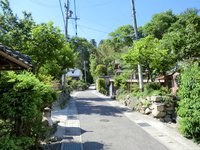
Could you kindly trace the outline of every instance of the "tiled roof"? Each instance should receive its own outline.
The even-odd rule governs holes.
[[[13,66],[14,65],[16,69],[16,67],[17,65],[20,71],[20,67],[22,69],[30,69],[32,66],[31,62],[31,58],[29,56],[22,54],[18,51],[16,51],[8,47],[3,45],[0,42],[0,51],[1,61],[0,63],[3,62],[5,66],[5,60],[2,60],[2,58],[3,58],[9,61],[10,63],[10,64],[8,63],[5,69],[4,68],[0,68],[2,70],[6,70],[7,69],[12,70]],[[7,67],[11,66],[10,67],[10,68]],[[13,65],[11,65],[12,63]]]

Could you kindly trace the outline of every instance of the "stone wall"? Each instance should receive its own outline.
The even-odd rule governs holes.
[[[128,108],[134,109],[142,113],[142,114],[151,115],[156,118],[160,119],[160,121],[165,122],[176,122],[176,111],[177,101],[171,96],[152,96],[140,99],[138,99],[134,97],[129,97],[129,95],[127,95],[127,97],[123,101],[124,105],[130,107]]]
[[[152,109],[152,113],[153,117],[158,118],[162,121],[165,122],[176,122],[176,112],[175,107],[177,102],[172,98],[174,97],[168,96],[154,96],[150,97],[150,99],[152,103],[151,107]]]

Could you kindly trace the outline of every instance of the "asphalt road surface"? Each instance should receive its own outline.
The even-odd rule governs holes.
[[[88,91],[79,92],[74,99],[76,104],[77,109],[80,122],[81,134],[82,141],[84,150],[167,150],[167,148],[156,140],[150,135],[142,129],[141,125],[139,125],[131,121],[125,116],[123,115],[122,111],[127,111],[126,109],[118,108],[113,107],[107,103],[108,99],[99,97],[91,90],[86,90]],[[143,128],[145,125],[143,123]]]

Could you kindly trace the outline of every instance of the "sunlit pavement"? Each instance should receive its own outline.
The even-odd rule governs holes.
[[[195,144],[191,141],[184,138],[176,131],[155,119],[132,111],[118,102],[110,99],[110,98],[96,92],[94,86],[92,86],[86,91],[82,91],[76,92],[72,94],[72,99],[66,109],[62,110],[52,113],[52,117],[56,120],[60,120],[58,130],[56,134],[63,138],[62,143],[61,149],[66,150],[70,149],[71,150],[168,150],[166,149],[175,150],[199,150],[200,147]]]

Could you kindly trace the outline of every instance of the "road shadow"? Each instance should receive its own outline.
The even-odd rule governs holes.
[[[81,129],[83,128],[75,127],[66,127],[65,130],[65,135],[70,136],[79,136],[87,132],[91,132],[93,131],[88,131]]]
[[[104,144],[97,142],[96,142],[90,141],[92,142],[87,142],[83,143],[83,149],[86,150],[101,150],[105,149]]]
[[[83,98],[73,97],[73,99],[78,100],[91,101],[101,102],[110,101],[115,101],[109,98],[98,98],[100,97],[96,98]]]
[[[47,144],[40,147],[39,150],[60,150],[67,149],[65,150],[71,149],[82,150],[81,145],[81,143],[73,142],[67,141],[69,142],[64,141],[66,142],[55,143]],[[92,142],[86,142],[82,143],[83,149],[84,150],[102,150],[106,148],[108,150],[109,148],[103,144],[98,142],[90,141]]]
[[[61,140],[69,137],[75,136],[79,136],[87,132],[94,132],[92,131],[87,131],[79,127],[65,127],[61,125],[58,125],[57,128],[57,130],[55,134],[53,134]]]
[[[77,99],[76,102],[78,113],[79,114],[84,114],[88,115],[95,114],[106,116],[121,117],[123,113],[123,112],[127,112],[131,110],[127,108],[125,108],[109,106],[104,103],[103,103],[96,105],[91,101],[100,101],[102,100],[98,98],[92,98],[92,100],[91,99],[91,98],[88,99]]]

